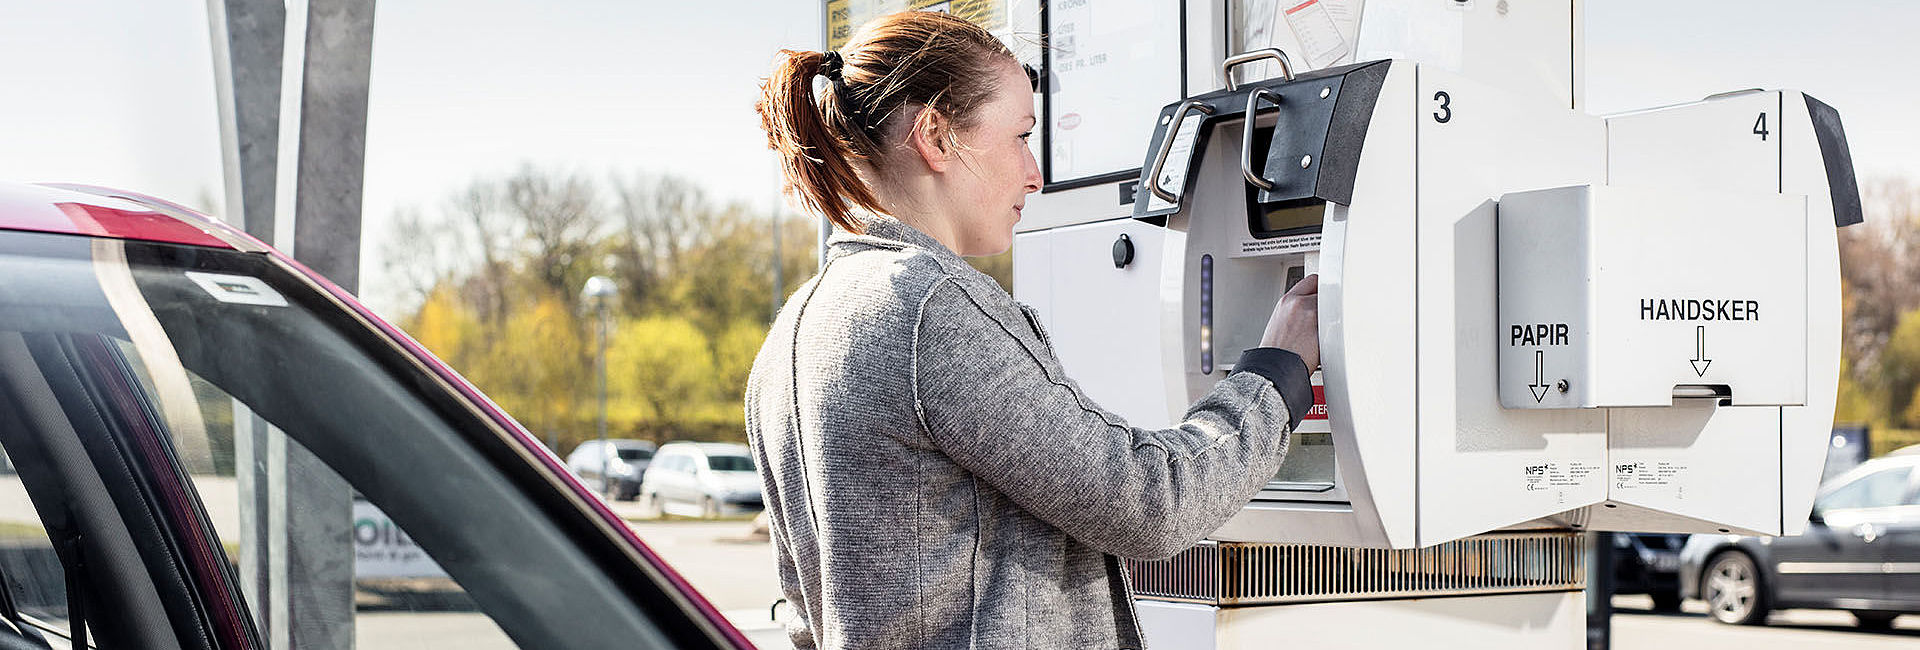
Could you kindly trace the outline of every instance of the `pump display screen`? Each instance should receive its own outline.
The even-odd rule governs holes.
[[[1250,231],[1257,237],[1263,238],[1319,232],[1323,222],[1327,204],[1323,201],[1316,201],[1303,205],[1287,205],[1283,204],[1265,205],[1251,205]]]

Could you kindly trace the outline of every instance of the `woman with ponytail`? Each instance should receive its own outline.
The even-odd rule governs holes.
[[[982,28],[943,13],[909,12],[882,17],[862,28],[842,50],[781,53],[757,106],[792,197],[835,225],[820,272],[787,300],[755,362],[746,392],[746,428],[761,473],[782,587],[796,614],[788,629],[798,648],[1142,648],[1123,558],[1165,558],[1190,546],[1233,516],[1277,469],[1291,432],[1312,403],[1308,374],[1318,365],[1316,278],[1300,282],[1275,308],[1260,347],[1246,351],[1230,374],[1169,429],[1137,428],[1091,401],[1063,371],[1035,315],[961,258],[1003,253],[1041,175],[1027,142],[1035,125],[1032,79],[1006,47]]]

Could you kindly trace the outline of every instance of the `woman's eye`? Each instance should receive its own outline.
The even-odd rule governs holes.
[[[1032,130],[1027,132],[1023,133],[1018,136],[1023,142],[1027,141],[1033,134]]]

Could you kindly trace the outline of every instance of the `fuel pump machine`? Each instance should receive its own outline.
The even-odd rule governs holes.
[[[1041,313],[1067,369],[1095,399],[1142,425],[1166,425],[1226,374],[1241,350],[1256,345],[1271,308],[1294,281],[1319,273],[1322,359],[1314,404],[1273,480],[1207,542],[1168,561],[1131,563],[1144,621],[1158,648],[1268,647],[1273,640],[1343,647],[1394,643],[1381,615],[1425,643],[1473,643],[1480,647],[1578,647],[1583,642],[1580,533],[1593,530],[1791,535],[1803,530],[1823,465],[1839,373],[1840,304],[1836,230],[1862,219],[1845,138],[1835,109],[1799,92],[1750,90],[1606,118],[1580,111],[1580,16],[1577,2],[1310,1],[1261,19],[1294,32],[1252,52],[1229,54],[1227,33],[1245,33],[1243,3],[1187,3],[1183,69],[1191,90],[1154,114],[1137,173],[1033,195],[1014,245],[1015,295]],[[1293,16],[1337,3],[1343,11],[1320,23]],[[1358,641],[1356,625],[1386,636]]]

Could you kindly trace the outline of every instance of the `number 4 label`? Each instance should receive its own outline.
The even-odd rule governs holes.
[[[1767,114],[1763,112],[1758,115],[1753,127],[1752,133],[1759,136],[1762,141],[1765,141],[1770,133],[1767,124]]]

